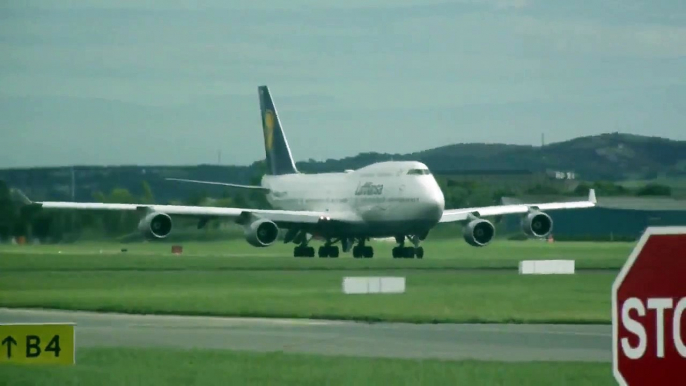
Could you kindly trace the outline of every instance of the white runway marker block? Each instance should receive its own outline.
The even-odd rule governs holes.
[[[520,261],[519,266],[519,274],[575,274],[575,260],[526,260],[524,261]]]
[[[361,294],[384,293],[405,293],[405,277],[344,277],[342,285],[343,292],[346,294]]]
[[[404,293],[406,288],[405,277],[380,277],[381,289],[381,293]]]

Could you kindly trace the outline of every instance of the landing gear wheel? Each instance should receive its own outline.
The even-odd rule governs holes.
[[[394,259],[397,258],[402,257],[401,251],[401,247],[394,247],[392,250],[392,256]]]
[[[362,251],[365,258],[372,258],[374,254],[373,252],[373,248],[370,246],[364,246]]]
[[[407,247],[399,246],[393,248],[392,253],[393,258],[413,258],[417,255],[417,258],[423,258],[423,248],[421,247],[416,248],[412,247]]]
[[[325,246],[320,246],[318,252],[318,256],[321,258],[329,257],[333,258],[337,258],[339,255],[339,250],[338,246],[324,245]]]
[[[371,246],[362,246],[358,245],[358,246],[353,247],[353,257],[356,258],[372,258],[374,254],[373,249]]]
[[[293,252],[294,257],[314,257],[314,248],[312,247],[302,246],[298,246],[294,248],[294,254]]]
[[[352,248],[353,256],[354,258],[358,258],[362,257],[362,252],[360,247],[359,246],[355,246]]]

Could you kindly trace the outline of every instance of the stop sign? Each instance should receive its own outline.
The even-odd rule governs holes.
[[[642,236],[615,280],[612,287],[613,361],[613,374],[619,385],[670,385],[683,384],[686,371],[686,227],[649,227]]]

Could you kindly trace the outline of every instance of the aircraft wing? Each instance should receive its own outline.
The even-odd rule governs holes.
[[[597,201],[594,189],[590,189],[588,200],[584,201],[543,203],[535,204],[525,204],[505,205],[482,207],[455,209],[445,210],[439,222],[442,223],[468,220],[471,216],[482,217],[494,216],[511,214],[526,213],[533,209],[537,209],[543,211],[553,210],[572,209],[588,208],[596,206]]]
[[[154,212],[164,213],[171,216],[184,216],[202,219],[207,218],[225,218],[240,222],[248,217],[255,216],[271,220],[278,225],[309,224],[315,224],[323,220],[345,222],[356,221],[348,215],[325,212],[303,211],[269,210],[237,208],[190,206],[134,204],[106,203],[51,202],[33,202],[28,205],[45,209],[97,210],[112,211],[137,211],[145,213]]]
[[[200,184],[205,184],[225,186],[234,188],[243,189],[255,190],[265,192],[269,192],[270,190],[269,188],[261,187],[263,186],[244,185],[228,183],[208,181],[192,180],[186,179],[170,178],[166,178],[166,180],[184,182]]]

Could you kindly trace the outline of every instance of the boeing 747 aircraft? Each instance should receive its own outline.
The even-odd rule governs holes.
[[[495,226],[484,217],[517,214],[521,215],[523,232],[534,237],[545,237],[552,232],[552,218],[542,211],[593,207],[596,203],[594,190],[590,191],[588,201],[495,206],[445,210],[443,193],[429,169],[422,162],[406,161],[379,162],[356,170],[337,173],[303,174],[297,170],[278,114],[267,86],[259,86],[258,90],[267,166],[268,170],[259,187],[229,183],[175,179],[179,181],[228,186],[239,189],[255,189],[265,193],[274,210],[239,208],[136,204],[53,202],[36,202],[31,204],[47,209],[102,210],[139,211],[142,217],[137,229],[150,239],[165,239],[172,230],[172,217],[183,216],[198,219],[198,229],[212,219],[229,219],[243,226],[247,242],[256,247],[265,247],[275,244],[282,229],[285,243],[294,243],[294,257],[314,257],[315,251],[310,243],[314,234],[325,240],[318,250],[319,257],[339,257],[339,242],[344,253],[351,250],[354,257],[373,258],[373,248],[366,243],[372,238],[395,237],[397,244],[392,253],[394,258],[424,258],[424,249],[420,244],[438,223],[459,222],[463,223],[463,237],[469,245],[480,247],[489,244],[495,235]]]

